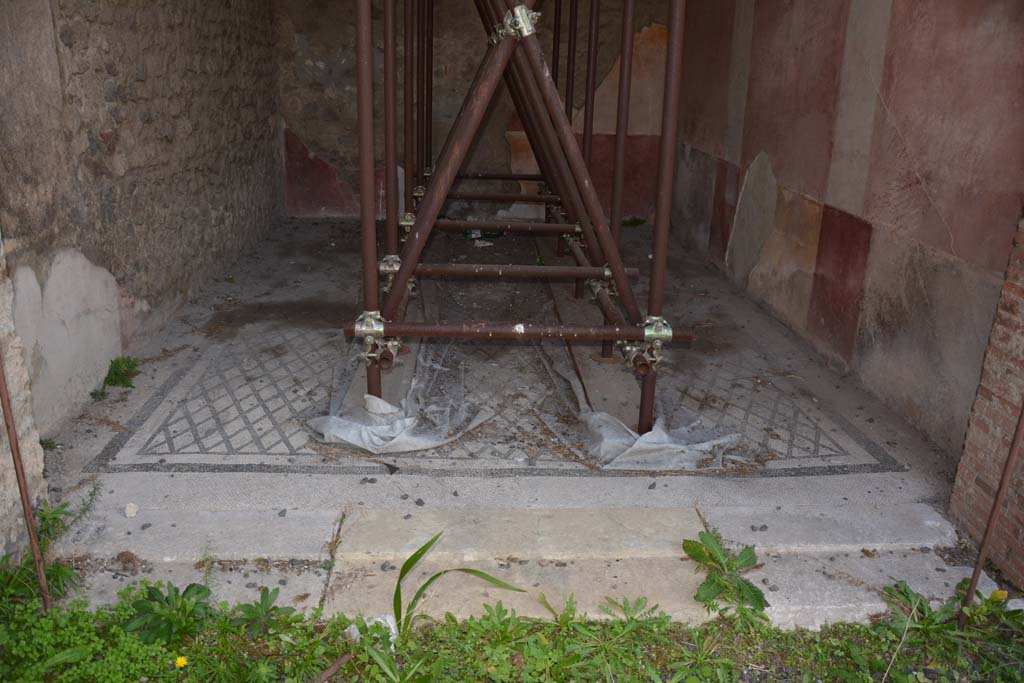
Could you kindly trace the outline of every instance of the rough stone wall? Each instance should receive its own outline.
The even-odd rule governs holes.
[[[33,418],[32,401],[28,372],[23,359],[23,345],[14,328],[13,303],[14,293],[12,284],[7,272],[0,243],[0,347],[2,351],[6,378],[10,394],[22,460],[33,504],[39,504],[45,495],[45,483],[43,477],[43,452]],[[6,430],[0,426],[0,555],[14,552],[25,535],[25,529],[15,471]]]
[[[1024,121],[1017,114],[1024,106],[1024,57],[1019,48],[1024,29],[1024,6],[1012,0],[973,3],[936,0],[843,0],[760,3],[750,0],[687,4],[687,31],[702,36],[687,43],[685,74],[707,63],[714,76],[685,80],[674,225],[681,240],[706,254],[752,295],[840,367],[857,373],[871,390],[925,433],[953,459],[960,452],[1013,232],[1021,211],[1020,192],[1024,178]],[[749,171],[763,154],[772,173]],[[986,89],[990,82],[1012,83],[1015,87]]]
[[[44,434],[74,410],[103,377],[110,358],[130,347],[133,339],[158,327],[204,278],[264,234],[281,202],[281,168],[270,0],[178,0],[107,2],[99,0],[12,0],[0,6],[0,72],[6,100],[0,116],[0,210],[15,287],[16,324],[25,341],[38,422]],[[69,339],[57,340],[53,331],[64,330]]]
[[[1024,398],[1024,270],[1024,219],[1020,224],[1002,290],[982,371],[981,381],[973,405],[965,444],[951,501],[951,511],[959,523],[976,539],[981,539],[1008,455],[1009,448]],[[1024,588],[1024,461],[1020,461],[1011,478],[1007,495],[999,513],[992,539],[990,556],[1016,586]]]
[[[278,54],[281,113],[285,127],[289,170],[289,211],[298,214],[356,215],[358,210],[358,162],[356,133],[355,52],[354,16],[351,3],[316,0],[274,0],[275,41]],[[432,147],[437,157],[488,44],[472,0],[434,0],[435,12],[434,86]],[[508,171],[512,153],[505,136],[513,122],[513,106],[503,87],[498,91],[464,166],[469,171]],[[605,80],[619,56],[622,0],[602,0],[600,10],[598,84]],[[383,68],[382,7],[379,1],[373,2],[376,134],[375,152],[379,161],[383,151]],[[576,72],[574,104],[581,108],[584,100],[589,2],[579,2]],[[667,5],[659,0],[637,1],[636,24],[638,28],[666,21]],[[542,14],[537,33],[550,56],[555,1],[539,3]],[[397,3],[399,112],[402,106],[403,30],[403,2]],[[568,2],[562,1],[562,42],[560,90],[564,91],[567,57]],[[401,151],[402,124],[399,118],[399,147]]]

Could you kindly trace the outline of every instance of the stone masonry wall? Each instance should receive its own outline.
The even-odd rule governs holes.
[[[275,39],[279,62],[279,87],[287,160],[288,207],[291,214],[356,215],[358,211],[358,161],[356,131],[355,36],[352,3],[317,0],[274,0]],[[471,0],[434,0],[433,155],[438,155],[487,47],[487,39]],[[463,167],[475,171],[508,171],[512,155],[506,134],[513,122],[514,108],[502,85],[497,92]],[[620,50],[622,0],[601,0],[597,83],[603,82],[615,66]],[[376,133],[375,153],[379,161],[383,154],[383,10],[379,1],[373,3]],[[579,3],[574,103],[579,108],[584,104],[589,1]],[[636,3],[635,22],[637,29],[666,21],[668,5],[660,0],[641,0]],[[554,2],[549,0],[540,5],[542,16],[536,30],[547,55],[551,55]],[[402,108],[403,30],[404,11],[402,2],[397,3],[397,29],[398,108]],[[563,1],[559,89],[564,93],[568,54],[568,4]],[[401,151],[402,124],[399,118],[399,147]],[[639,92],[633,95],[638,102],[645,93]],[[515,184],[503,189],[514,192]],[[614,100],[609,111],[614,116]],[[474,188],[487,187],[479,182]]]
[[[15,291],[15,324],[25,343],[25,357],[33,383],[35,416],[44,435],[76,410],[104,375],[111,358],[130,349],[134,340],[159,327],[205,278],[265,234],[282,202],[276,79],[270,0],[124,0],[11,0],[0,5],[0,81],[6,98],[0,113],[0,214]]]
[[[0,252],[0,348],[3,354],[5,372],[10,393],[22,459],[33,504],[38,504],[46,494],[43,476],[43,452],[33,418],[28,374],[23,358],[22,342],[15,332],[13,316],[13,288]],[[0,428],[0,554],[9,554],[15,550],[20,540],[26,536],[18,487],[6,429]]]
[[[1021,221],[1002,290],[983,366],[981,381],[972,409],[965,444],[951,501],[951,511],[956,520],[978,541],[982,536],[1006,460],[1024,397],[1024,221]],[[1016,586],[1024,588],[1024,461],[1020,461],[1012,477],[1006,498],[997,520],[989,555]]]

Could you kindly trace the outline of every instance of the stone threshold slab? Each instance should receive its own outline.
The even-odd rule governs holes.
[[[699,623],[708,618],[705,609],[691,598],[703,577],[696,574],[694,563],[676,558],[623,558],[579,561],[481,560],[454,565],[430,556],[403,583],[403,592],[407,601],[422,582],[437,571],[460,566],[484,571],[526,592],[518,593],[498,588],[477,578],[457,573],[446,575],[436,582],[422,605],[422,613],[438,619],[449,613],[461,618],[485,614],[484,605],[499,602],[521,616],[536,618],[553,618],[539,600],[542,593],[556,610],[561,610],[571,594],[575,599],[577,612],[598,619],[607,617],[600,609],[608,595],[614,599],[647,597],[649,606],[657,606],[678,622]],[[364,615],[368,617],[392,614],[393,591],[399,572],[395,564],[364,561],[339,561],[331,578],[325,603],[325,614]]]
[[[436,510],[359,509],[348,512],[344,521],[335,559],[339,561],[391,561],[399,564],[436,533],[444,531],[444,535],[432,550],[431,557],[439,561],[460,562],[512,557],[528,559],[561,560],[597,560],[623,558],[680,558],[682,539],[697,537],[704,527],[694,508],[608,509],[510,509],[473,507]]]
[[[820,552],[859,552],[863,549],[874,550],[891,550],[955,546],[957,542],[956,532],[951,523],[929,505],[918,503],[895,505],[850,504],[829,506],[817,505],[739,506],[701,508],[701,512],[709,527],[718,529],[725,540],[738,545],[754,545],[760,552],[787,553]]]

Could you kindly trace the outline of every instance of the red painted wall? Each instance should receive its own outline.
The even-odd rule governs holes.
[[[974,265],[994,271],[1003,271],[1024,199],[1024,35],[1024,4],[1018,0],[989,0],[973,2],[951,2],[947,0],[893,0],[881,95],[883,108],[876,120],[866,206],[867,218],[876,225],[950,253]]]
[[[780,184],[818,199],[824,198],[828,178],[849,0],[830,0],[809,2],[757,2],[755,11],[743,144],[743,167],[747,166],[763,150],[770,155],[774,172]]]
[[[690,2],[686,5],[683,68],[683,81],[685,85],[681,97],[681,137],[690,144],[717,157],[727,158],[725,143],[728,110],[730,49],[736,0],[717,0],[713,2]]]

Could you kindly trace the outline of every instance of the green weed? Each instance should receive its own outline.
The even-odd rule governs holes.
[[[190,584],[181,592],[171,583],[166,584],[166,592],[160,588],[165,584],[159,583],[146,587],[141,597],[133,602],[134,616],[123,626],[126,632],[136,632],[141,642],[149,644],[159,642],[169,645],[175,645],[184,637],[197,635],[213,611],[208,602],[210,595],[210,589],[200,584]]]
[[[469,575],[503,589],[518,592],[525,592],[482,571],[469,568],[455,568],[438,571],[421,584],[407,604],[403,602],[402,584],[407,575],[411,573],[424,557],[442,536],[443,531],[434,536],[410,556],[403,564],[400,570],[393,594],[393,604],[394,616],[397,626],[399,640],[407,637],[419,616],[416,611],[427,590],[439,579],[450,573],[457,572]]]
[[[115,358],[111,361],[107,374],[103,382],[103,387],[112,386],[117,387],[134,388],[133,379],[138,373],[139,360],[133,357],[127,356]]]
[[[744,547],[738,554],[724,547],[720,535],[714,531],[699,533],[699,541],[685,539],[681,545],[686,555],[697,564],[698,570],[706,574],[705,580],[698,588],[693,598],[705,606],[709,614],[716,613],[722,616],[736,618],[741,625],[753,626],[767,621],[764,613],[766,602],[763,592],[750,581],[742,577],[741,573],[754,567],[758,563],[753,546]]]

